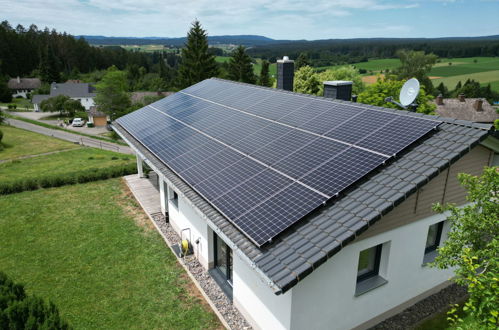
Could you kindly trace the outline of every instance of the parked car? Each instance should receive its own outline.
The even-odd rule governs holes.
[[[85,123],[85,121],[81,118],[74,118],[72,122],[72,126],[75,127],[83,127]]]

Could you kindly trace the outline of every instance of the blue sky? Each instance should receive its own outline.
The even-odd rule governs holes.
[[[499,0],[312,0],[144,0],[0,0],[0,20],[7,20],[13,25],[22,24],[28,27],[32,22],[42,28],[46,26],[75,35],[133,36],[137,37],[150,36],[173,37],[185,36],[190,24],[195,18],[199,19],[210,35],[258,34],[277,39],[310,39],[377,37],[430,37],[453,36],[475,36],[499,34]]]

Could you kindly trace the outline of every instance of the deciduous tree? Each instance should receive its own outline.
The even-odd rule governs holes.
[[[397,54],[401,62],[401,66],[396,69],[396,71],[399,80],[407,80],[413,78],[417,78],[424,87],[427,93],[433,93],[433,86],[431,81],[428,76],[428,74],[439,57],[431,53],[426,55],[424,51],[414,51],[400,50]]]
[[[318,79],[320,82],[320,90],[319,95],[323,95],[323,81],[340,80],[353,81],[352,93],[357,95],[363,91],[365,87],[362,78],[357,69],[352,66],[344,66],[334,69],[329,69],[322,72],[318,74]]]
[[[180,87],[184,88],[208,78],[210,78],[218,75],[218,68],[214,57],[208,50],[208,44],[206,31],[201,26],[200,22],[196,20],[193,24],[187,36],[187,42],[182,50],[182,60],[179,69],[179,83]]]
[[[240,45],[233,51],[229,60],[228,69],[228,76],[231,80],[243,82],[252,84],[256,83],[256,77],[254,73],[251,58],[246,54],[244,46]]]
[[[438,203],[434,205],[434,209],[439,212],[447,212],[451,227],[448,238],[438,250],[438,255],[432,266],[444,269],[453,267],[456,275],[454,281],[461,285],[466,286],[470,297],[463,308],[485,327],[496,329],[499,325],[499,188],[499,167],[485,168],[483,175],[478,177],[467,174],[459,174],[459,181],[468,191],[467,197],[469,204],[461,208],[451,204],[444,206]]]
[[[295,72],[294,81],[294,92],[316,95],[320,92],[320,82],[317,75],[314,70],[314,69],[309,66],[304,66]]]
[[[127,77],[126,72],[118,70],[116,67],[112,66],[107,71],[100,82],[96,85],[97,93],[95,100],[96,105],[99,107],[99,110],[109,115],[113,120],[127,113],[128,109],[132,103],[128,92]]]

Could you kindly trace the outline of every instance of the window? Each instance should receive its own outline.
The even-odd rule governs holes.
[[[232,300],[232,288],[233,266],[233,260],[232,249],[222,240],[214,233],[213,235],[214,239],[214,268],[210,270],[210,273],[215,281],[216,281],[224,293]]]
[[[355,293],[355,296],[359,296],[384,284],[388,282],[383,277],[379,275],[382,256],[383,245],[381,244],[364,250],[359,253],[358,265],[357,272],[357,281]],[[386,260],[384,263],[386,267]]]
[[[382,245],[377,245],[377,246],[361,251],[359,255],[358,271],[357,276],[357,283],[371,277],[378,275],[381,255]]]
[[[441,240],[442,232],[444,221],[439,222],[429,226],[425,247],[425,254],[423,260],[423,264],[425,264],[433,261],[437,255],[437,249],[439,245]]]
[[[169,199],[173,206],[178,209],[178,194],[172,188],[168,187],[168,193]]]

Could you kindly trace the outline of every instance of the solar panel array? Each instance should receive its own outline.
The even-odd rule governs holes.
[[[353,103],[339,102],[215,79],[209,79],[118,119],[118,123],[200,194],[257,245],[261,246],[330,199],[334,197],[411,144],[437,127],[440,122],[397,113],[381,111]]]

